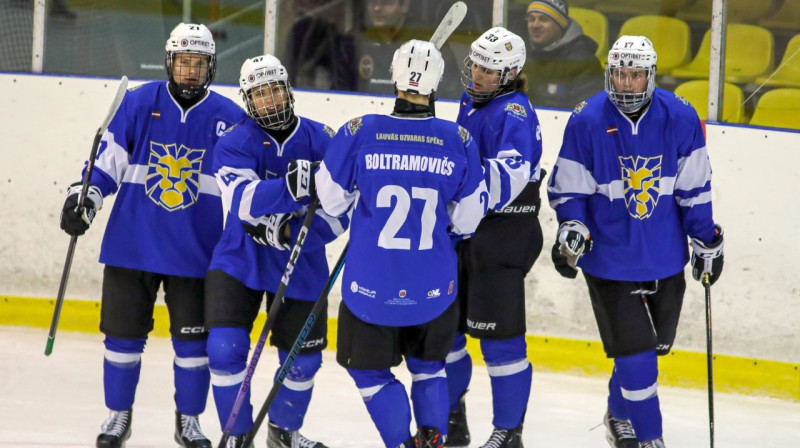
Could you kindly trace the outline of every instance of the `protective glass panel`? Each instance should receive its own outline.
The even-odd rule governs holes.
[[[410,39],[428,40],[452,3],[432,0],[299,0],[281,3],[278,24],[278,55],[287,68],[293,87],[394,95],[390,74],[390,66],[394,52],[404,42]],[[445,66],[444,76],[437,93],[438,98],[459,98],[463,90],[460,80],[460,66],[471,42],[491,26],[491,2],[483,0],[467,0],[468,11],[464,20],[442,49]]]

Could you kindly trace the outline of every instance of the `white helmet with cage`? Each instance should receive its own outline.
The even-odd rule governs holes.
[[[204,24],[180,23],[172,31],[165,45],[166,55],[165,63],[170,83],[182,98],[191,100],[204,96],[214,77],[216,66],[215,43],[211,32]],[[201,62],[188,61],[184,63],[175,64],[176,56],[183,53],[199,55],[203,58]],[[201,75],[205,71],[205,77],[194,77],[191,70],[198,70]]]
[[[526,51],[525,44],[522,38],[514,33],[502,27],[494,27],[485,32],[471,44],[469,53],[464,62],[464,69],[462,73],[462,83],[471,99],[477,102],[486,102],[490,100],[519,75],[526,61]],[[496,81],[489,86],[483,86],[479,90],[475,88],[473,80],[473,65],[485,72],[497,74]]]
[[[433,94],[437,89],[444,73],[444,61],[440,52],[432,42],[419,40],[409,40],[401,45],[399,49],[395,51],[390,69],[391,73],[391,78],[397,90],[423,95]]]
[[[609,50],[605,75],[605,89],[609,98],[619,110],[625,113],[632,113],[641,109],[652,97],[655,87],[657,55],[652,43],[647,37],[626,35],[620,37]],[[613,80],[614,76],[621,77],[625,68],[640,69],[646,70],[647,85],[642,92],[617,92]]]
[[[275,56],[268,54],[245,60],[241,68],[239,82],[241,94],[249,116],[265,129],[284,129],[290,124],[293,113],[293,93],[288,78],[287,70]]]

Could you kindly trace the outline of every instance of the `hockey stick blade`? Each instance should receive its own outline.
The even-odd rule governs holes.
[[[462,1],[458,1],[452,5],[429,40],[440,50],[446,41],[464,19],[467,12],[467,5]]]
[[[82,188],[78,202],[79,206],[78,215],[81,211],[80,208],[83,203],[86,196],[100,142],[110,122],[113,118],[117,111],[127,90],[128,82],[128,78],[124,75],[120,81],[115,97],[104,120],[95,135],[84,175]],[[52,353],[54,341],[59,321],[65,293],[78,236],[72,236],[69,244],[58,292],[45,350],[45,355],[48,356]]]

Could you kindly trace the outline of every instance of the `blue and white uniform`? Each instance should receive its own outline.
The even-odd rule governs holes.
[[[497,211],[501,210],[512,202],[530,182],[540,181],[540,162],[542,154],[542,144],[540,124],[527,96],[523,93],[513,91],[499,95],[486,104],[476,107],[472,99],[465,92],[462,96],[457,122],[469,131],[478,145],[485,169],[485,177],[490,196],[490,209]]]
[[[378,115],[367,115],[350,121],[338,131],[331,145],[332,149],[325,158],[316,175],[318,192],[322,207],[331,215],[340,215],[355,207],[349,251],[359,255],[348,259],[343,276],[343,301],[360,320],[379,325],[408,326],[424,323],[441,314],[455,300],[457,289],[457,262],[452,240],[473,233],[485,211],[487,197],[477,150],[468,132],[453,123],[431,117],[419,118]]]
[[[711,169],[705,142],[704,129],[694,109],[683,99],[668,91],[656,88],[650,105],[636,123],[618,111],[602,91],[577,107],[568,122],[562,147],[548,186],[550,204],[556,211],[559,222],[578,219],[588,227],[594,247],[580,259],[579,266],[589,274],[606,279],[630,281],[645,281],[664,278],[683,270],[689,259],[687,235],[709,242],[713,239],[714,228],[711,199]]]
[[[243,121],[220,139],[214,164],[214,170],[225,204],[229,211],[223,235],[214,252],[209,270],[221,270],[236,278],[249,288],[256,290],[276,292],[291,252],[256,243],[243,229],[241,222],[250,222],[259,217],[276,213],[292,213],[296,215],[290,221],[293,243],[302,224],[307,206],[292,199],[284,179],[290,161],[296,159],[321,161],[333,133],[326,125],[299,116],[296,128],[282,143],[277,141],[252,120]],[[328,278],[328,268],[324,245],[344,232],[349,223],[347,216],[335,220],[318,208],[292,276],[303,280],[289,283],[285,296],[296,299],[315,301]]]
[[[215,144],[224,131],[245,117],[244,112],[231,101],[211,91],[202,99],[187,110],[183,110],[167,90],[167,82],[152,82],[131,89],[125,96],[101,141],[90,183],[98,187],[104,196],[118,193],[104,235],[99,262],[109,265],[168,275],[191,277],[205,277],[214,247],[222,232],[222,203],[212,167]],[[180,250],[173,249],[179,241]]]

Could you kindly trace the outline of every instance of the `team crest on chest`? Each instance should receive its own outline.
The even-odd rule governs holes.
[[[183,145],[169,144],[162,144],[151,141],[147,175],[145,179],[145,190],[149,198],[158,205],[169,211],[180,210],[192,206],[197,200],[200,188],[200,175],[205,149],[191,149]]]
[[[624,198],[629,214],[633,217],[640,220],[650,218],[657,204],[660,192],[660,185],[662,165],[662,156],[650,157],[633,156],[625,157],[619,156],[622,177]]]

